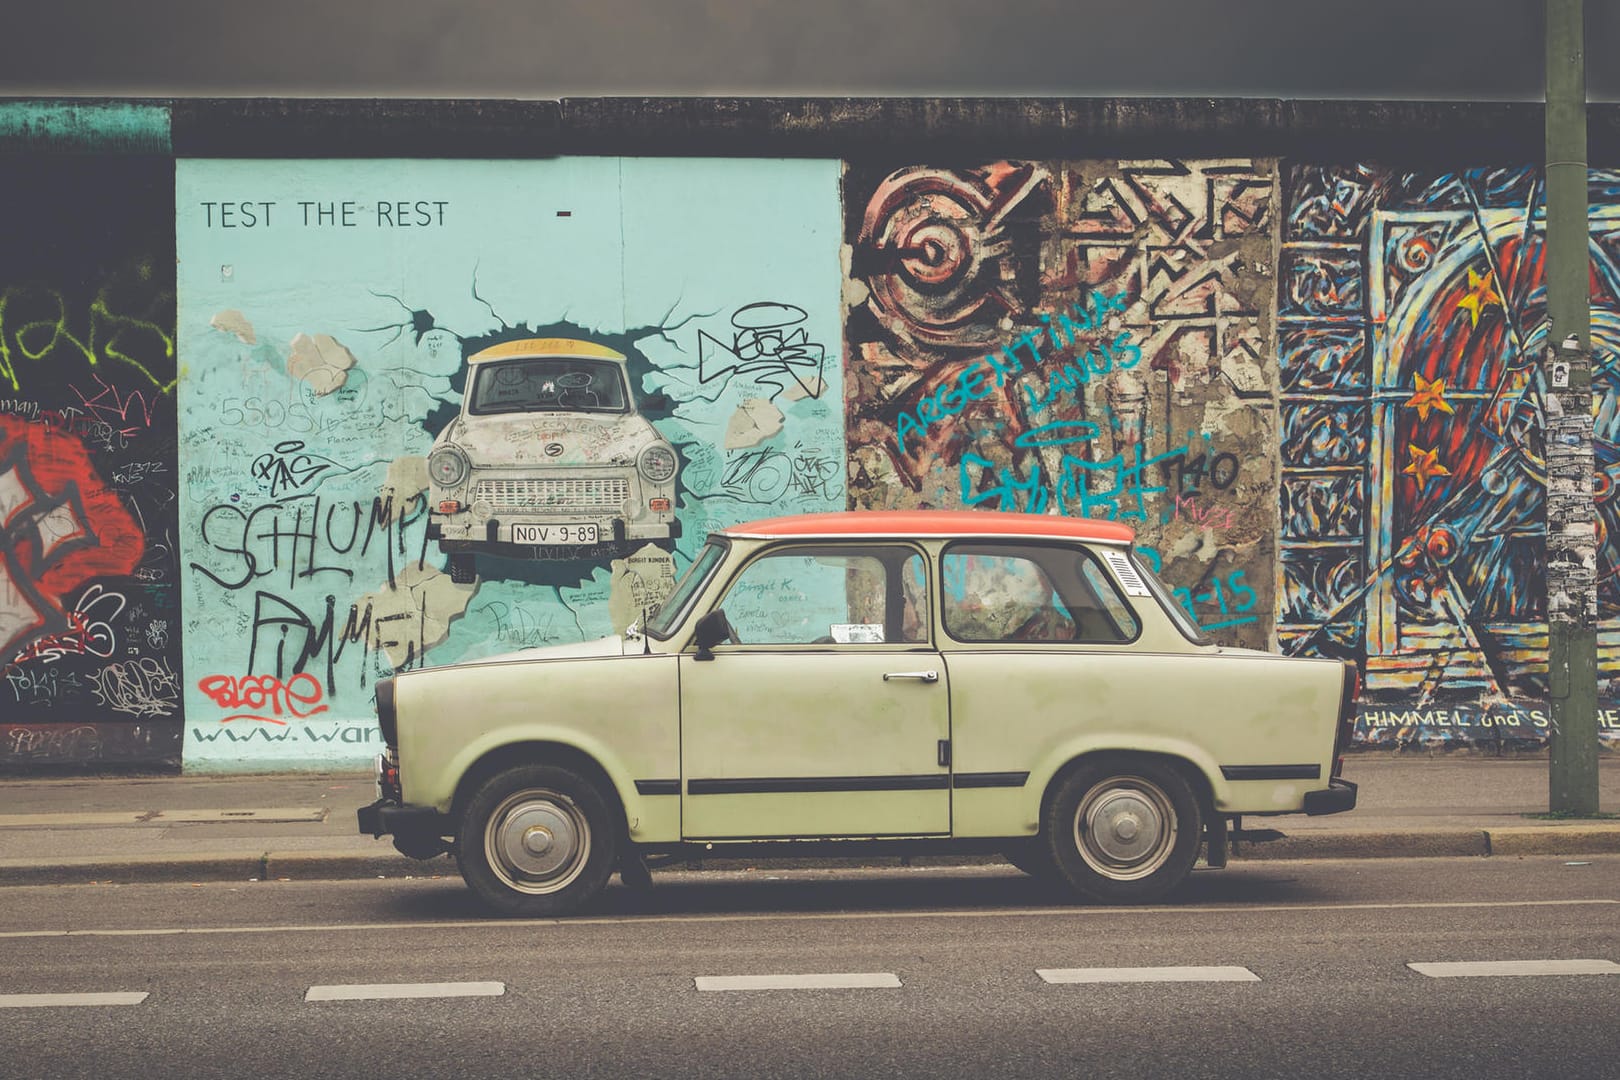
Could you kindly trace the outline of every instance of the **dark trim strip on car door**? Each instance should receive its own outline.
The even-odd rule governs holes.
[[[644,796],[663,795],[680,795],[679,779],[659,779],[657,780],[636,780],[635,785],[637,793]]]
[[[1017,788],[1025,785],[1030,774],[1026,772],[957,773],[953,779],[953,786],[958,789],[1009,788]]]
[[[1300,779],[1320,780],[1321,768],[1320,764],[1283,764],[1279,765],[1234,765],[1221,767],[1223,777],[1228,780],[1239,781]]]
[[[687,795],[693,795],[885,791],[946,790],[949,785],[948,773],[919,775],[816,777],[783,777],[692,779],[687,781]]]

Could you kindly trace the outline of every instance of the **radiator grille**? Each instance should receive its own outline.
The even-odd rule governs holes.
[[[618,512],[629,497],[629,481],[623,477],[589,479],[521,479],[480,481],[475,485],[474,501],[486,501],[497,511],[553,511],[585,510]]]

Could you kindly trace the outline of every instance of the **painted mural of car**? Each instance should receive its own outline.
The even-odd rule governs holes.
[[[979,511],[852,512],[767,519],[713,533],[657,612],[620,636],[403,673],[377,683],[377,714],[387,751],[378,758],[379,800],[359,811],[359,828],[420,859],[452,851],[470,888],[495,913],[557,915],[587,904],[617,869],[627,883],[646,883],[649,860],[711,856],[1000,852],[1015,865],[1098,902],[1155,902],[1181,884],[1202,852],[1211,866],[1225,865],[1228,842],[1238,815],[1329,814],[1354,808],[1357,788],[1340,776],[1358,691],[1354,664],[1223,647],[1206,640],[1134,552],[1131,529],[1111,522]]]
[[[679,459],[674,448],[637,409],[624,354],[594,342],[557,338],[530,338],[501,343],[469,356],[461,414],[437,435],[427,460],[431,515],[429,535],[449,557],[452,580],[468,583],[476,577],[475,556],[481,553],[521,558],[588,558],[620,553],[651,541],[668,548],[680,534],[675,505]]]

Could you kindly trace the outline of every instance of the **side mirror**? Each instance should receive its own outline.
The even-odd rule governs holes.
[[[661,413],[670,411],[673,407],[673,401],[667,394],[659,392],[643,396],[640,403],[640,408],[647,411]]]
[[[694,642],[696,646],[696,661],[708,661],[714,659],[713,647],[729,640],[734,640],[734,633],[722,609],[715,609],[700,619],[694,629]]]

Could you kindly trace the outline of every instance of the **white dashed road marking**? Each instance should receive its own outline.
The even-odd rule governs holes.
[[[902,984],[897,975],[890,973],[853,973],[847,974],[750,975],[742,976],[695,976],[696,989],[700,991],[737,991],[760,990],[900,988]]]
[[[150,995],[146,992],[105,992],[101,993],[62,993],[8,994],[0,995],[0,1008],[60,1007],[65,1006],[125,1006],[141,1004]]]
[[[1608,960],[1578,960],[1545,960],[1422,963],[1407,963],[1407,967],[1420,974],[1433,978],[1501,976],[1572,975],[1620,974],[1620,965]]]
[[[1046,984],[1261,982],[1259,975],[1242,965],[1036,969],[1036,973]],[[819,989],[902,989],[902,980],[892,972],[871,973],[820,973],[693,977],[697,991],[759,991]],[[1473,977],[1599,975],[1620,975],[1620,965],[1608,959],[1454,962],[1408,962],[1407,969],[1430,978]],[[456,982],[318,985],[307,988],[305,1002],[483,997],[501,997],[507,989],[503,982]],[[131,1006],[146,1002],[149,992],[0,994],[0,1008]]]
[[[441,982],[429,983],[323,985],[311,986],[306,993],[304,1001],[321,1001],[477,997],[495,997],[504,995],[506,984],[499,982]]]
[[[1173,967],[1037,969],[1037,974],[1048,984],[1145,983],[1156,982],[1258,982],[1260,977],[1247,968],[1238,966],[1185,966]]]

